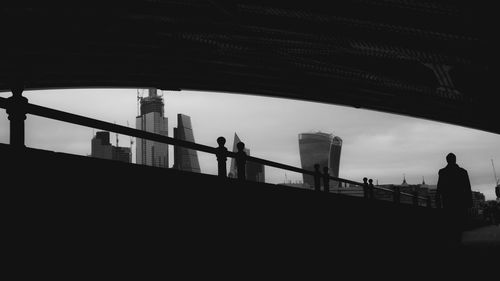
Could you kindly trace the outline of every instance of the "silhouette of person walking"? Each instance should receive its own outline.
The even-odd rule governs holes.
[[[472,207],[472,195],[469,177],[467,171],[456,164],[456,157],[453,153],[449,153],[446,157],[447,162],[447,166],[439,170],[439,175],[436,194],[436,201],[441,200],[445,220],[446,234],[451,246],[455,247],[461,245],[461,238],[466,216],[467,209]]]

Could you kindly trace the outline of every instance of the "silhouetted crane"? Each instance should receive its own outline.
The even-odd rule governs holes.
[[[496,171],[494,165],[493,159],[491,159],[493,169],[494,173],[495,181],[496,181],[495,192],[496,197],[497,195],[497,200],[500,199],[500,181],[497,176],[496,173]]]

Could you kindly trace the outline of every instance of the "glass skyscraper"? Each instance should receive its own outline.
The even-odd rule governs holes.
[[[178,146],[174,146],[174,163],[173,168],[181,170],[200,173],[200,167],[197,152],[198,151]],[[179,114],[177,116],[177,126],[174,130],[174,138],[177,139],[191,142],[195,142],[194,137],[190,116]]]
[[[136,117],[136,129],[166,136],[168,136],[168,119],[164,115],[164,108],[163,97],[157,95],[157,90],[154,88],[148,88],[148,96],[144,97],[139,97],[140,105],[140,115]],[[168,145],[163,143],[137,138],[136,145],[136,163],[139,164],[160,167],[168,168]]]
[[[305,133],[299,134],[299,149],[302,169],[314,171],[314,164],[320,164],[320,171],[323,172],[323,167],[328,167],[329,174],[335,177],[339,177],[340,159],[342,143],[342,138],[326,133],[319,132],[315,133]],[[314,187],[314,180],[313,176],[307,175],[303,175],[303,181],[306,186],[310,187]]]

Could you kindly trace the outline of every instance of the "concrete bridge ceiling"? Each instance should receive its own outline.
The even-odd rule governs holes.
[[[458,1],[434,0],[363,0],[323,1],[329,5],[308,1],[298,4],[287,1],[236,0],[232,1],[204,0],[153,1],[134,1],[134,6],[53,9],[36,7],[0,8],[0,28],[2,39],[0,46],[0,89],[6,90],[21,80],[26,89],[70,87],[141,87],[152,86],[164,89],[187,89],[243,93],[308,100],[365,108],[429,119],[500,133],[499,110],[494,98],[500,95],[492,90],[489,36],[492,32],[492,7],[479,6],[475,0],[466,5]]]

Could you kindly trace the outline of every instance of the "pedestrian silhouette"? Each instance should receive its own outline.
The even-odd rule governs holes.
[[[456,157],[453,153],[449,153],[446,157],[447,162],[447,166],[439,170],[439,175],[436,194],[436,201],[440,199],[443,208],[444,218],[445,234],[450,246],[459,246],[461,242],[462,231],[464,230],[466,214],[468,208],[472,207],[472,195],[469,177],[467,171],[456,164]]]

